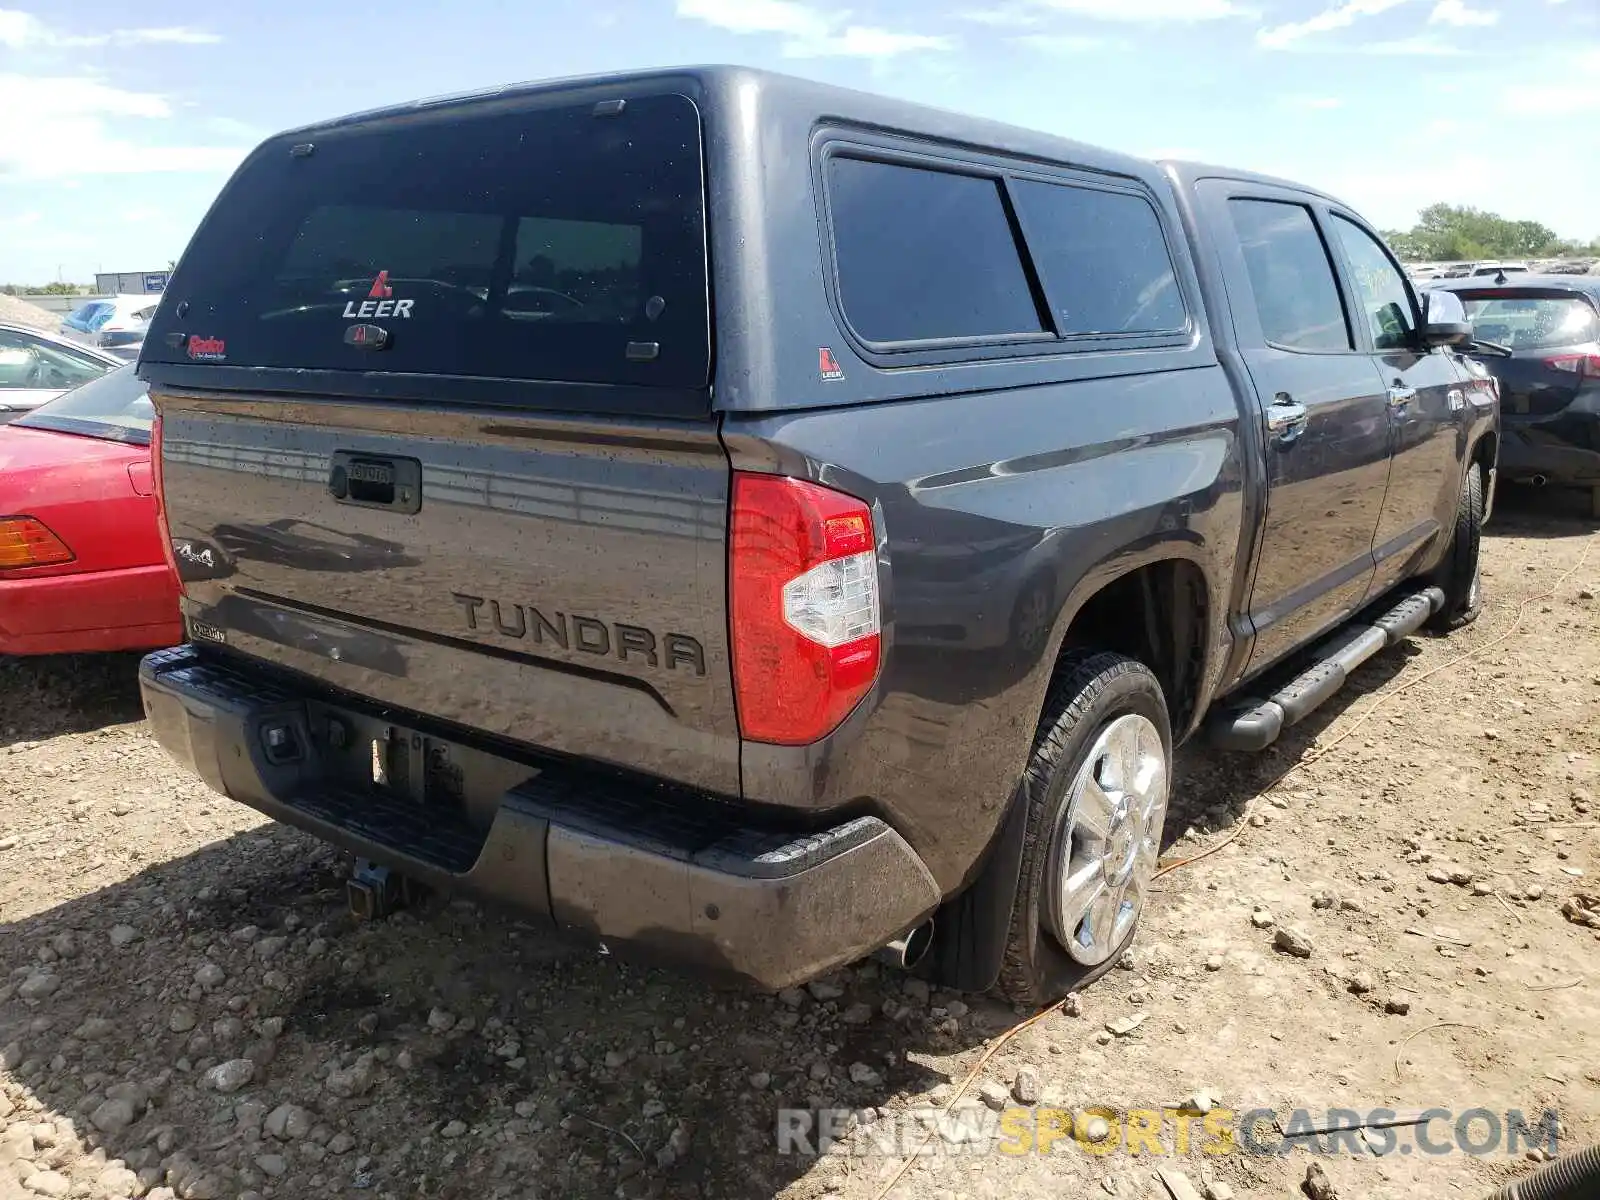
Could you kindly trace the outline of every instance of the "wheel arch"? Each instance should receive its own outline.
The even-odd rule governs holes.
[[[1125,558],[1088,575],[1068,594],[1058,617],[1051,668],[1052,679],[1067,653],[1085,649],[1116,650],[1142,662],[1154,672],[1166,695],[1175,739],[1181,741],[1196,727],[1210,697],[1210,684],[1219,668],[1226,631],[1224,605],[1197,552],[1187,544],[1167,543],[1142,556]],[[1049,682],[1046,678],[1036,707],[1042,707]]]
[[[1209,701],[1226,647],[1226,598],[1219,600],[1216,579],[1205,570],[1202,543],[1183,541],[1151,545],[1143,553],[1121,555],[1084,574],[1063,599],[1032,707],[1034,730],[1042,718],[1051,681],[1068,658],[1086,649],[1116,650],[1147,665],[1163,686],[1175,744],[1197,727]],[[972,992],[988,991],[998,979],[1023,855],[1026,808],[1019,789],[1012,797],[974,882],[942,907],[936,917],[935,945],[925,960],[924,972],[945,985]]]

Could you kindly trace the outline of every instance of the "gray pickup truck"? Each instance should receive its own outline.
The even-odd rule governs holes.
[[[190,643],[144,659],[142,693],[154,735],[216,790],[354,852],[363,896],[395,876],[509,902],[549,926],[778,988],[883,949],[948,985],[1040,1002],[1103,973],[1131,941],[1161,846],[1175,743],[1200,732],[1235,749],[1262,748],[1334,691],[1360,661],[1427,623],[1449,628],[1478,611],[1478,535],[1492,487],[1499,416],[1494,382],[1455,352],[1472,334],[1453,297],[1418,298],[1372,228],[1336,200],[1290,183],[1219,168],[1139,160],[1055,137],[755,71],[712,67],[524,85],[365,113],[271,138],[222,191],[173,276],[139,361],[159,412],[157,472]]]

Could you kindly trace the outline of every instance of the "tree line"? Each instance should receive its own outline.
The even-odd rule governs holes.
[[[83,285],[60,282],[53,282],[43,285],[30,285],[6,284],[0,287],[0,292],[12,296],[45,295],[75,295],[92,290],[92,285]]]
[[[1421,210],[1417,223],[1409,231],[1385,231],[1383,236],[1402,259],[1425,262],[1600,256],[1600,236],[1586,243],[1561,237],[1539,221],[1513,220],[1472,207],[1438,203]]]

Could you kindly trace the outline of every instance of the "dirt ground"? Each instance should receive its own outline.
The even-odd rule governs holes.
[[[1018,1012],[863,964],[809,990],[770,997],[735,993],[547,939],[509,915],[442,898],[375,925],[346,915],[339,855],[214,794],[167,760],[142,728],[133,658],[0,661],[0,1196],[306,1197],[769,1196],[870,1200],[902,1159],[875,1149],[910,1109],[944,1104]],[[1376,1153],[1377,1143],[1268,1155],[1127,1153],[1117,1119],[1110,1140],[1018,1155],[967,1137],[1009,1090],[1065,1110],[1160,1108],[1189,1098],[1227,1110],[1424,1109],[1559,1112],[1563,1149],[1600,1141],[1600,929],[1585,925],[1575,897],[1600,892],[1600,528],[1542,495],[1504,498],[1484,548],[1488,606],[1477,624],[1447,638],[1423,636],[1367,665],[1347,690],[1262,757],[1183,751],[1166,861],[1186,858],[1238,831],[1227,847],[1164,878],[1128,963],[995,1053],[892,1194],[899,1197],[1166,1196],[1154,1168],[1176,1169],[1212,1196],[1295,1197],[1314,1160],[1343,1197],[1480,1196],[1532,1163],[1518,1155]],[[778,1152],[779,1107],[856,1109],[858,1126],[824,1156]],[[1280,934],[1309,942],[1308,958],[1274,949]],[[1433,1124],[1433,1142],[1448,1141],[1454,1118]]]
[[[33,328],[54,332],[60,328],[60,316],[25,299],[0,294],[0,320],[21,324]]]

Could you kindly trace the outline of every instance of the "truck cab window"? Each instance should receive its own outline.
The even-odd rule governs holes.
[[[1380,351],[1403,348],[1410,343],[1415,324],[1411,298],[1401,273],[1379,243],[1362,227],[1345,218],[1335,215],[1334,228],[1351,270],[1371,331],[1375,348]]]

